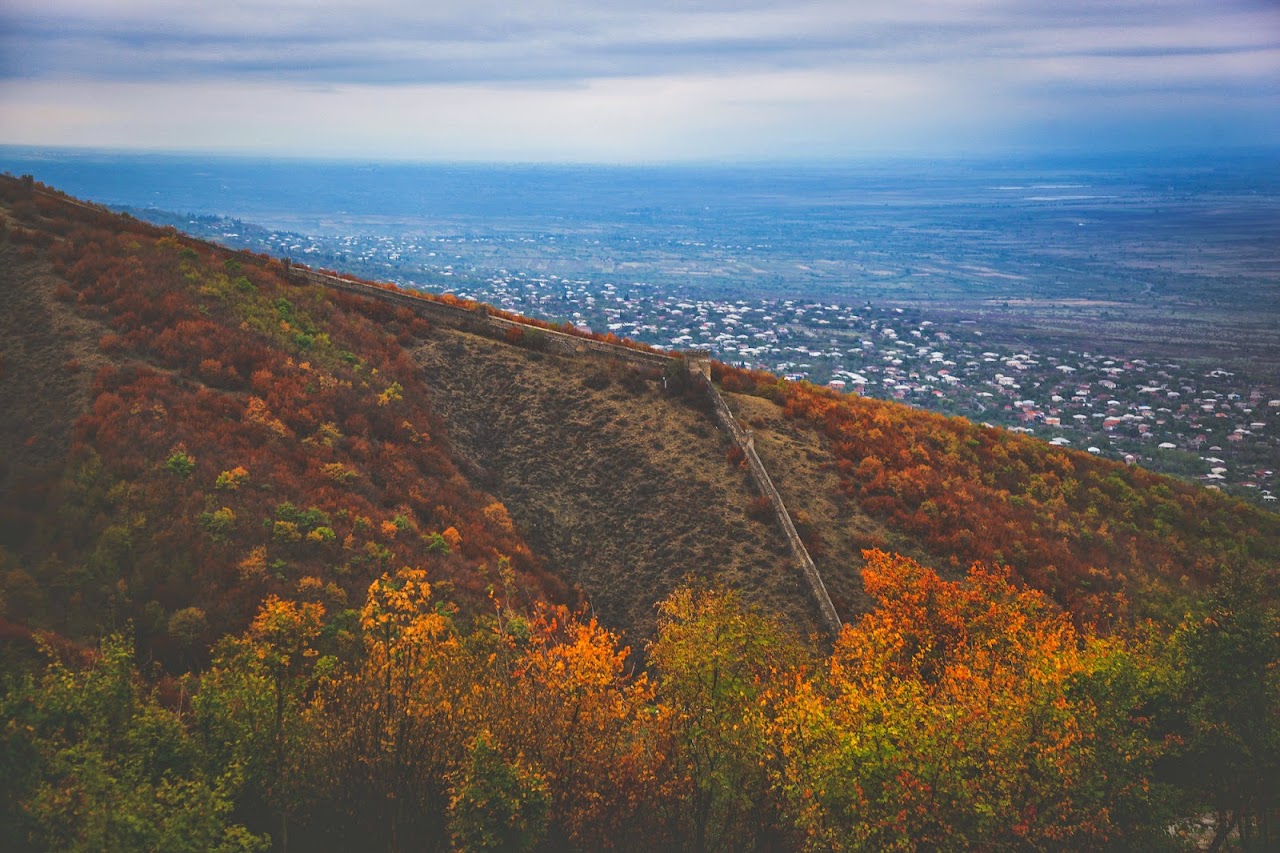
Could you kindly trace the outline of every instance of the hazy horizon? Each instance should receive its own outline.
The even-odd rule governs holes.
[[[1037,152],[1206,150],[1280,145],[1280,9],[1266,0],[1121,0],[1063,5],[1046,0],[809,2],[626,3],[544,0],[518,5],[442,0],[427,7],[401,0],[310,5],[287,0],[256,0],[231,6],[206,0],[178,7],[149,0],[124,0],[106,5],[80,0],[13,0],[0,8],[0,144],[350,161],[620,164],[835,162],[876,159],[1014,156]]]
[[[1158,166],[1194,159],[1223,163],[1242,158],[1280,156],[1280,139],[1272,142],[1243,142],[1227,145],[1192,145],[1156,148],[1128,147],[1025,148],[949,153],[888,152],[836,158],[811,157],[739,159],[723,158],[631,160],[573,160],[425,158],[362,155],[358,153],[325,155],[304,153],[214,150],[195,148],[172,149],[116,146],[0,143],[0,169],[8,169],[9,160],[25,163],[41,161],[109,159],[148,161],[244,162],[258,165],[272,163],[307,165],[467,168],[738,170],[809,170],[940,166],[974,164],[991,165],[1004,162],[1014,165],[1060,164],[1086,166],[1093,163],[1131,161],[1136,164]]]

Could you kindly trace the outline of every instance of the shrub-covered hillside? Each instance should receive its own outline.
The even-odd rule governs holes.
[[[544,353],[534,334],[513,343],[434,326],[405,307],[301,282],[275,260],[248,258],[6,179],[0,243],[4,332],[1,427],[10,452],[0,464],[0,594],[14,631],[38,626],[80,639],[132,622],[141,649],[179,667],[200,656],[210,640],[244,627],[264,595],[305,592],[347,616],[371,579],[406,565],[428,567],[466,614],[484,607],[500,567],[511,572],[519,601],[590,602],[616,630],[652,631],[656,603],[692,573],[729,584],[783,615],[803,634],[812,629],[809,608],[775,526],[749,518],[749,479],[726,460],[727,443],[694,395],[663,390],[662,376],[594,359]]]
[[[105,213],[67,205],[41,195],[13,198],[23,187],[7,181],[3,239],[3,291],[10,328],[3,347],[6,426],[20,449],[6,459],[0,539],[6,618],[82,636],[133,620],[140,645],[168,660],[202,650],[225,631],[242,629],[266,594],[302,591],[339,609],[382,571],[429,560],[437,580],[454,585],[460,602],[482,600],[502,558],[508,560],[521,596],[564,598],[565,587],[541,569],[501,504],[459,475],[442,440],[443,428],[429,410],[430,392],[402,345],[428,328],[407,309],[287,283],[277,265],[242,263],[223,251]]]
[[[771,375],[717,366],[714,377],[731,396],[740,418],[754,427],[760,455],[775,471],[788,502],[808,519],[806,534],[833,591],[843,602],[857,601],[862,548],[888,548],[911,553],[945,571],[959,573],[975,561],[1012,566],[1019,576],[1086,620],[1107,624],[1130,615],[1177,618],[1188,601],[1214,583],[1223,564],[1239,564],[1267,577],[1269,589],[1280,579],[1280,517],[1205,488],[1016,434],[873,399],[839,394],[803,383],[787,383]]]

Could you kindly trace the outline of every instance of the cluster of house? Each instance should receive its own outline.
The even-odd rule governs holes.
[[[474,246],[452,245],[467,238],[402,238],[398,236],[311,238],[273,232],[279,253],[304,259],[313,253],[337,253],[336,260],[348,264],[365,262],[399,271],[416,258],[439,275],[450,276],[458,262],[459,293],[524,315],[573,323],[581,327],[672,349],[708,349],[720,360],[850,392],[907,403],[1043,437],[1050,442],[1200,480],[1211,488],[1223,488],[1274,506],[1274,471],[1280,467],[1280,388],[1266,386],[1226,370],[1110,356],[1104,353],[1005,347],[987,340],[975,322],[936,322],[917,309],[803,300],[755,298],[711,299],[644,282],[597,281],[554,274],[501,269],[484,277],[473,276]]]
[[[706,348],[722,361],[879,398],[901,400],[914,405],[1041,436],[1051,442],[1185,476],[1274,505],[1274,470],[1280,467],[1280,389],[1251,382],[1229,371],[1090,352],[1013,349],[986,341],[975,323],[940,324],[911,309],[768,299],[721,300],[671,297],[641,285],[603,284],[545,276],[495,276],[482,297],[514,310],[568,318],[580,325],[671,348]]]

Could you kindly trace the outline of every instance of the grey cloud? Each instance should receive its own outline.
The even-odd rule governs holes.
[[[1028,139],[1178,138],[1179,129],[1210,113],[1239,128],[1239,139],[1280,139],[1280,8],[1271,0],[660,0],[191,0],[0,0],[0,139],[125,145],[134,140],[178,146],[245,146],[234,117],[256,109],[254,127],[273,129],[264,146],[286,151],[381,151],[403,156],[640,158],[739,155],[832,156],[853,150],[945,149],[959,143],[979,147],[1026,132]],[[279,108],[327,119],[336,114],[365,116],[319,141]],[[527,129],[514,140],[512,124]]]
[[[946,62],[980,63],[995,59],[1105,56],[1166,61],[1202,53],[1242,54],[1265,44],[1268,36],[1253,23],[1267,12],[1254,3],[1193,0],[1064,3],[1041,0],[969,3],[824,0],[798,4],[717,2],[577,2],[573,0],[530,0],[526,2],[435,2],[309,3],[272,0],[261,2],[175,4],[134,0],[108,4],[75,0],[11,0],[0,14],[0,74],[25,77],[73,76],[136,81],[222,78],[343,83],[495,82],[710,73],[882,63],[918,65]],[[1185,31],[1183,44],[1167,44],[1149,29],[1153,23]],[[1214,43],[1194,43],[1208,35]]]
[[[1266,48],[1266,45],[1242,44],[1241,45],[1209,46],[1184,45],[1180,46],[1155,46],[1100,48],[1061,53],[1056,55],[1070,57],[1121,58],[1167,58],[1209,56],[1225,56],[1256,53]]]

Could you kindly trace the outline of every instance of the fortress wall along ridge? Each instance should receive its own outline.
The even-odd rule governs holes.
[[[482,306],[474,309],[440,302],[408,293],[390,290],[293,265],[286,265],[287,274],[292,278],[347,292],[381,299],[403,305],[443,325],[484,334],[503,336],[512,328],[542,335],[549,349],[568,355],[588,354],[609,358],[642,367],[668,368],[673,360],[685,360],[690,372],[708,395],[718,422],[743,452],[755,487],[769,502],[817,607],[822,626],[834,640],[840,634],[842,623],[816,566],[796,529],[791,516],[755,448],[752,435],[739,424],[723,397],[710,379],[710,354],[704,350],[666,355],[540,327],[493,315]]]

